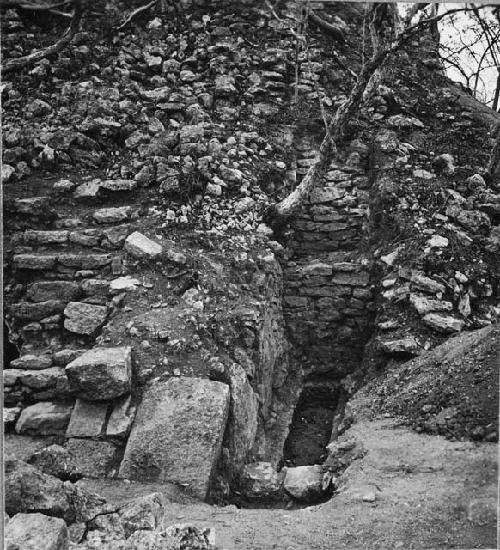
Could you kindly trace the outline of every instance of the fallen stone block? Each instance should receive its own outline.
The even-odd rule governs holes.
[[[281,492],[283,484],[283,475],[278,473],[271,463],[267,462],[255,462],[244,466],[240,476],[240,489],[243,495],[249,499],[263,499],[276,498]]]
[[[72,407],[68,405],[51,402],[40,402],[33,405],[26,407],[22,412],[16,424],[16,431],[19,434],[36,435],[60,435],[65,432],[70,418]]]
[[[206,498],[214,468],[219,456],[229,408],[229,387],[222,383],[204,379],[179,377],[163,381],[153,381],[146,389],[131,432],[120,469],[120,477],[143,481],[171,482],[182,485],[190,493],[201,499]]]
[[[152,259],[158,256],[162,253],[162,246],[139,232],[135,232],[129,235],[125,241],[125,249],[128,253],[137,258],[148,258]]]
[[[104,401],[119,397],[130,392],[131,386],[131,380],[132,364],[130,347],[114,347],[112,348],[94,348],[81,355],[66,366],[66,371],[72,390],[81,398],[91,401]]]
[[[5,463],[5,511],[10,515],[27,512],[41,512],[48,515],[63,517],[70,510],[70,502],[64,490],[64,485],[62,481],[52,476],[42,473],[33,466],[21,460],[6,458]]]
[[[429,313],[422,318],[423,322],[430,327],[440,332],[447,333],[460,332],[465,325],[465,321],[449,316],[442,315],[435,313]]]
[[[6,548],[10,549],[29,550],[69,550],[69,539],[67,526],[63,519],[52,517],[39,513],[33,513],[29,514],[19,513],[14,516],[9,522],[5,530],[5,540]]]
[[[301,501],[310,502],[314,501],[321,497],[323,493],[322,484],[323,486],[323,468],[319,465],[313,465],[311,466],[300,466],[291,468],[287,468],[284,480],[284,488],[286,492],[296,499]]]

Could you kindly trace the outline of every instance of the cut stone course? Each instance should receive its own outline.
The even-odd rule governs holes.
[[[64,369],[57,367],[51,367],[51,368],[39,370],[19,370],[18,380],[24,385],[30,388],[37,389],[42,389],[56,386],[61,378],[66,378]]]
[[[45,354],[36,355],[34,354],[28,354],[20,357],[10,362],[10,368],[16,369],[29,370],[39,370],[46,369],[51,367],[53,363],[51,355]]]
[[[130,218],[132,210],[131,206],[124,206],[120,207],[113,207],[100,209],[95,211],[93,215],[94,220],[99,223],[114,223],[124,221]]]
[[[60,300],[64,302],[69,302],[74,301],[80,296],[80,288],[78,284],[70,281],[45,281],[41,282],[36,282],[29,286],[27,293],[28,298],[34,302],[44,302],[50,300]]]
[[[64,309],[64,302],[57,300],[50,300],[36,303],[24,302],[13,304],[10,309],[12,315],[16,318],[22,321],[38,321],[54,314],[62,312]]]
[[[163,381],[152,381],[146,389],[131,432],[120,469],[120,477],[143,481],[168,482],[180,484],[191,494],[202,499],[206,498],[214,469],[219,456],[229,408],[229,387],[223,383],[204,379],[179,377]]]
[[[65,367],[72,391],[83,399],[91,401],[103,401],[113,399],[129,393],[131,388],[131,378],[132,364],[130,347],[114,347],[110,348],[95,348],[88,351],[74,360]]]
[[[49,270],[53,268],[56,264],[57,256],[55,255],[29,254],[16,254],[13,259],[14,266],[18,269],[35,270]]]

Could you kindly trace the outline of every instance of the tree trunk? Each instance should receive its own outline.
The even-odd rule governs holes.
[[[492,106],[493,110],[498,111],[499,111],[498,107],[499,107],[500,87],[500,67],[498,70],[498,74],[496,83],[496,87]]]

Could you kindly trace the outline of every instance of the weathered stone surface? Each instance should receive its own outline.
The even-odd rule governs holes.
[[[65,243],[68,239],[69,234],[67,230],[51,231],[25,230],[24,237],[25,242],[35,244],[60,244]]]
[[[106,415],[108,407],[108,403],[102,403],[88,402],[81,399],[77,399],[74,406],[66,433],[66,437],[99,437],[103,432],[106,419]]]
[[[408,336],[403,338],[388,340],[381,340],[380,343],[381,348],[385,353],[399,355],[397,354],[402,354],[417,355],[421,352],[423,348],[419,345],[414,336]]]
[[[51,367],[51,368],[39,370],[19,370],[18,380],[22,384],[33,389],[43,389],[59,385],[64,386],[64,382],[61,381],[61,378],[66,378],[64,370],[58,367]]]
[[[66,448],[73,457],[74,464],[77,470],[86,477],[93,478],[99,478],[107,476],[110,472],[116,460],[116,456],[117,448],[112,443],[104,441],[97,441],[89,439],[82,439],[72,438],[67,441]]]
[[[114,223],[124,221],[130,218],[132,210],[131,206],[124,206],[120,207],[113,207],[100,209],[95,211],[93,217],[96,222],[101,223]]]
[[[132,404],[130,395],[120,399],[116,404],[108,421],[106,433],[108,437],[115,437],[121,439],[125,439],[129,433],[136,414],[136,406]]]
[[[63,519],[52,517],[39,513],[33,513],[29,514],[19,513],[14,516],[9,522],[5,530],[5,540],[6,548],[10,549],[29,550],[68,550],[69,544],[68,530],[65,522]]]
[[[53,254],[49,255],[37,254],[16,254],[13,259],[14,266],[18,269],[35,270],[47,270],[52,269],[55,265],[57,258],[57,256]]]
[[[287,468],[284,480],[284,489],[293,497],[302,501],[313,501],[319,498],[322,493],[322,487],[323,473],[321,465],[315,465],[311,466],[300,466],[292,468]]]
[[[37,435],[59,435],[65,432],[70,418],[72,406],[50,402],[40,402],[33,405],[26,407],[22,412],[16,424],[16,432],[20,434]]]
[[[447,316],[434,313],[429,313],[423,317],[423,322],[432,328],[438,331],[446,333],[460,332],[462,329],[465,323],[464,321],[450,316]]]
[[[72,361],[85,352],[85,350],[66,349],[62,349],[54,353],[53,359],[55,364],[59,366],[65,366]]]
[[[444,285],[428,277],[421,273],[416,272],[411,275],[411,281],[414,287],[418,288],[426,292],[433,293],[444,293],[445,289]]]
[[[353,273],[342,272],[338,273],[335,273],[331,281],[336,284],[354,286],[367,286],[369,283],[369,273],[365,272],[357,273]]]
[[[129,438],[120,470],[120,477],[146,481],[164,481],[182,484],[191,493],[203,499],[207,496],[211,476],[219,454],[229,409],[229,387],[222,383],[203,379],[179,377],[165,381],[154,381],[146,388],[131,434]]]
[[[95,199],[99,195],[100,191],[100,181],[95,179],[90,181],[80,184],[73,193],[74,199],[83,201]]]
[[[489,216],[485,213],[478,210],[465,210],[457,205],[452,205],[445,210],[447,215],[455,219],[457,223],[466,229],[474,233],[479,233],[487,231],[491,226],[491,222]]]
[[[471,523],[478,526],[495,525],[497,521],[497,500],[493,497],[484,497],[471,500],[468,504],[467,509],[467,520]]]
[[[93,334],[97,329],[103,325],[107,317],[107,307],[79,302],[69,302],[64,310],[65,319],[64,322],[64,326],[68,331],[80,334]]]
[[[82,284],[82,289],[85,294],[89,296],[100,295],[107,296],[109,289],[109,282],[104,279],[86,279]]]
[[[129,235],[125,241],[125,249],[128,253],[137,258],[154,258],[160,255],[162,251],[162,246],[159,244],[153,241],[144,235],[138,232],[135,232]]]
[[[109,289],[111,293],[116,294],[126,291],[132,291],[136,290],[142,284],[138,279],[128,276],[123,276],[113,280],[110,284]]]
[[[5,461],[5,509],[8,514],[13,515],[20,512],[42,512],[46,514],[62,517],[69,511],[70,504],[64,489],[63,482],[56,478],[45,474],[39,471],[34,467],[20,460],[8,458]]]
[[[453,305],[451,302],[443,301],[429,298],[425,296],[411,293],[410,296],[410,302],[420,315],[424,315],[430,312],[435,311],[452,311]]]
[[[80,288],[77,283],[69,281],[45,281],[41,282],[36,282],[29,286],[27,293],[28,298],[34,302],[45,302],[51,300],[60,300],[64,302],[68,302],[76,300],[80,294]]]
[[[254,392],[249,382],[245,371],[240,365],[233,363],[228,368],[229,381],[231,390],[231,398],[229,422],[229,435],[231,459],[231,463],[235,469],[239,469],[247,461],[248,453],[254,445],[258,422],[258,403],[257,396]]]
[[[21,413],[22,408],[18,406],[16,407],[3,407],[3,420],[4,430],[9,427],[13,426]]]
[[[38,303],[22,302],[13,304],[10,309],[12,315],[16,318],[22,321],[38,321],[54,314],[62,312],[64,309],[64,302],[59,300],[50,300]]]
[[[79,397],[92,401],[100,401],[114,399],[130,392],[131,384],[131,347],[115,347],[113,348],[95,348],[85,353],[66,366],[66,372],[72,389]]]
[[[245,465],[241,473],[240,480],[240,490],[245,497],[251,499],[257,499],[277,497],[282,488],[283,480],[283,476],[278,473],[271,463],[265,462],[257,462]]]
[[[33,453],[28,459],[27,462],[35,467],[42,472],[48,475],[54,476],[64,481],[69,480],[74,480],[79,477],[81,477],[74,463],[73,457],[69,451],[60,445],[54,444]]]
[[[4,386],[12,386],[16,384],[19,378],[19,373],[22,372],[18,369],[4,369],[3,372],[3,382]]]
[[[100,187],[109,191],[116,192],[130,191],[133,190],[137,187],[137,182],[134,180],[119,179],[117,180],[105,180],[100,183]]]
[[[16,369],[29,370],[40,370],[50,368],[52,365],[52,357],[47,354],[41,354],[37,355],[33,354],[28,354],[20,357],[10,362],[10,368]]]
[[[164,501],[161,493],[152,493],[141,497],[136,498],[122,506],[118,512],[127,538],[134,532],[138,530],[155,530],[160,524],[163,512]]]

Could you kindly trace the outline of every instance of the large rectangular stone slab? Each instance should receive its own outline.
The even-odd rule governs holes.
[[[163,381],[153,381],[146,389],[131,432],[120,469],[120,477],[143,481],[169,482],[179,484],[192,494],[201,499],[206,499],[209,488],[211,477],[219,455],[228,416],[230,394],[228,386],[220,382],[197,378],[178,377]]]
[[[123,347],[97,348],[88,351],[75,359],[65,367],[72,391],[78,396],[89,401],[106,401],[129,393],[131,388],[131,347],[125,346]]]

